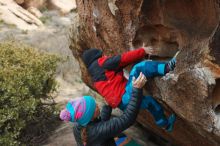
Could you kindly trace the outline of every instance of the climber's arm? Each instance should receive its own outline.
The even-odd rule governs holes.
[[[134,50],[123,53],[123,54],[110,57],[104,56],[98,59],[99,65],[106,69],[111,70],[116,70],[120,68],[122,68],[128,65],[136,62],[144,58],[146,54],[147,50],[146,52],[145,48],[141,48]]]

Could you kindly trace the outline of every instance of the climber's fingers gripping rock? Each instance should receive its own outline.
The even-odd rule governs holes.
[[[154,51],[156,51],[150,46],[146,47],[143,47],[144,50],[146,54],[147,54],[151,55],[155,53]]]

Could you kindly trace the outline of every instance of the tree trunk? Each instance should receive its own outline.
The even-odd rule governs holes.
[[[149,113],[143,111],[139,114],[138,121],[146,127],[151,129],[156,133],[178,146],[185,145],[214,146],[220,145],[220,25],[219,21],[220,11],[220,0],[180,0],[176,1],[170,0],[88,0],[77,0],[77,7],[79,15],[79,26],[72,29],[76,31],[72,36],[72,42],[70,46],[75,57],[79,60],[83,79],[92,88],[91,79],[80,57],[84,49],[91,48],[97,48],[102,49],[105,54],[110,55],[118,54],[129,50],[135,48],[141,47],[144,42],[146,46],[151,45],[158,49],[157,59],[162,60],[170,58],[180,49],[180,53],[177,58],[177,62],[175,70],[163,77],[157,77],[153,80],[149,82],[150,90],[154,97],[162,104],[168,115],[172,112],[178,114],[173,133],[168,133],[162,129],[157,127]]]

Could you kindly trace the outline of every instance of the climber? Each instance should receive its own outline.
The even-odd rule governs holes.
[[[157,76],[162,76],[171,71],[173,71],[176,63],[176,59],[174,58],[167,63],[154,61],[142,61],[136,64],[132,69],[129,76],[128,81],[123,75],[123,68],[130,64],[135,63],[145,57],[145,55],[154,53],[153,47],[143,47],[138,49],[126,52],[121,55],[111,56],[113,57],[108,57],[103,55],[101,50],[97,49],[88,49],[83,52],[82,58],[88,70],[92,77],[94,84],[94,86],[99,93],[103,96],[108,104],[113,108],[119,107],[123,111],[129,102],[132,89],[132,81],[131,83],[133,77],[137,78],[138,75],[141,71],[147,78],[151,78]],[[163,109],[157,101],[151,96],[144,96],[141,106],[142,109],[147,109],[153,116],[157,125],[162,128],[167,130],[168,132],[172,131],[176,116],[173,114],[167,119],[164,113]]]
[[[103,106],[101,114],[100,113],[99,108],[95,101],[93,97],[89,96],[84,96],[80,98],[73,99],[73,100],[68,102],[65,109],[60,112],[60,116],[61,120],[74,122],[73,132],[78,146],[115,146],[114,136],[115,137],[123,131],[131,126],[135,121],[138,114],[141,102],[143,96],[142,93],[142,89],[147,80],[145,76],[141,72],[137,79],[133,79],[132,84],[132,96],[124,112],[121,116],[112,118],[110,120],[112,109],[111,107],[107,105]]]

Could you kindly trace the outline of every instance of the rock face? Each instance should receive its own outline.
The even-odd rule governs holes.
[[[84,82],[91,86],[91,79],[88,75],[87,71],[80,57],[84,49],[89,48],[99,48],[103,50],[105,54],[112,55],[128,51],[129,49],[141,47],[144,42],[147,45],[151,45],[158,49],[157,59],[162,60],[172,57],[180,49],[180,53],[177,58],[177,64],[175,70],[163,77],[157,77],[148,83],[150,87],[149,89],[153,95],[163,106],[168,114],[175,112],[178,116],[173,133],[168,133],[159,128],[155,125],[151,116],[143,110],[138,117],[138,121],[146,127],[178,146],[193,146],[197,145],[202,146],[215,146],[220,145],[220,40],[220,25],[219,21],[220,13],[220,0],[190,0],[180,0],[176,1],[166,0],[105,0],[89,1],[77,0],[77,7],[79,15],[80,26],[73,27],[74,32],[78,32],[72,35],[72,43],[70,47],[75,57],[79,60]]]

